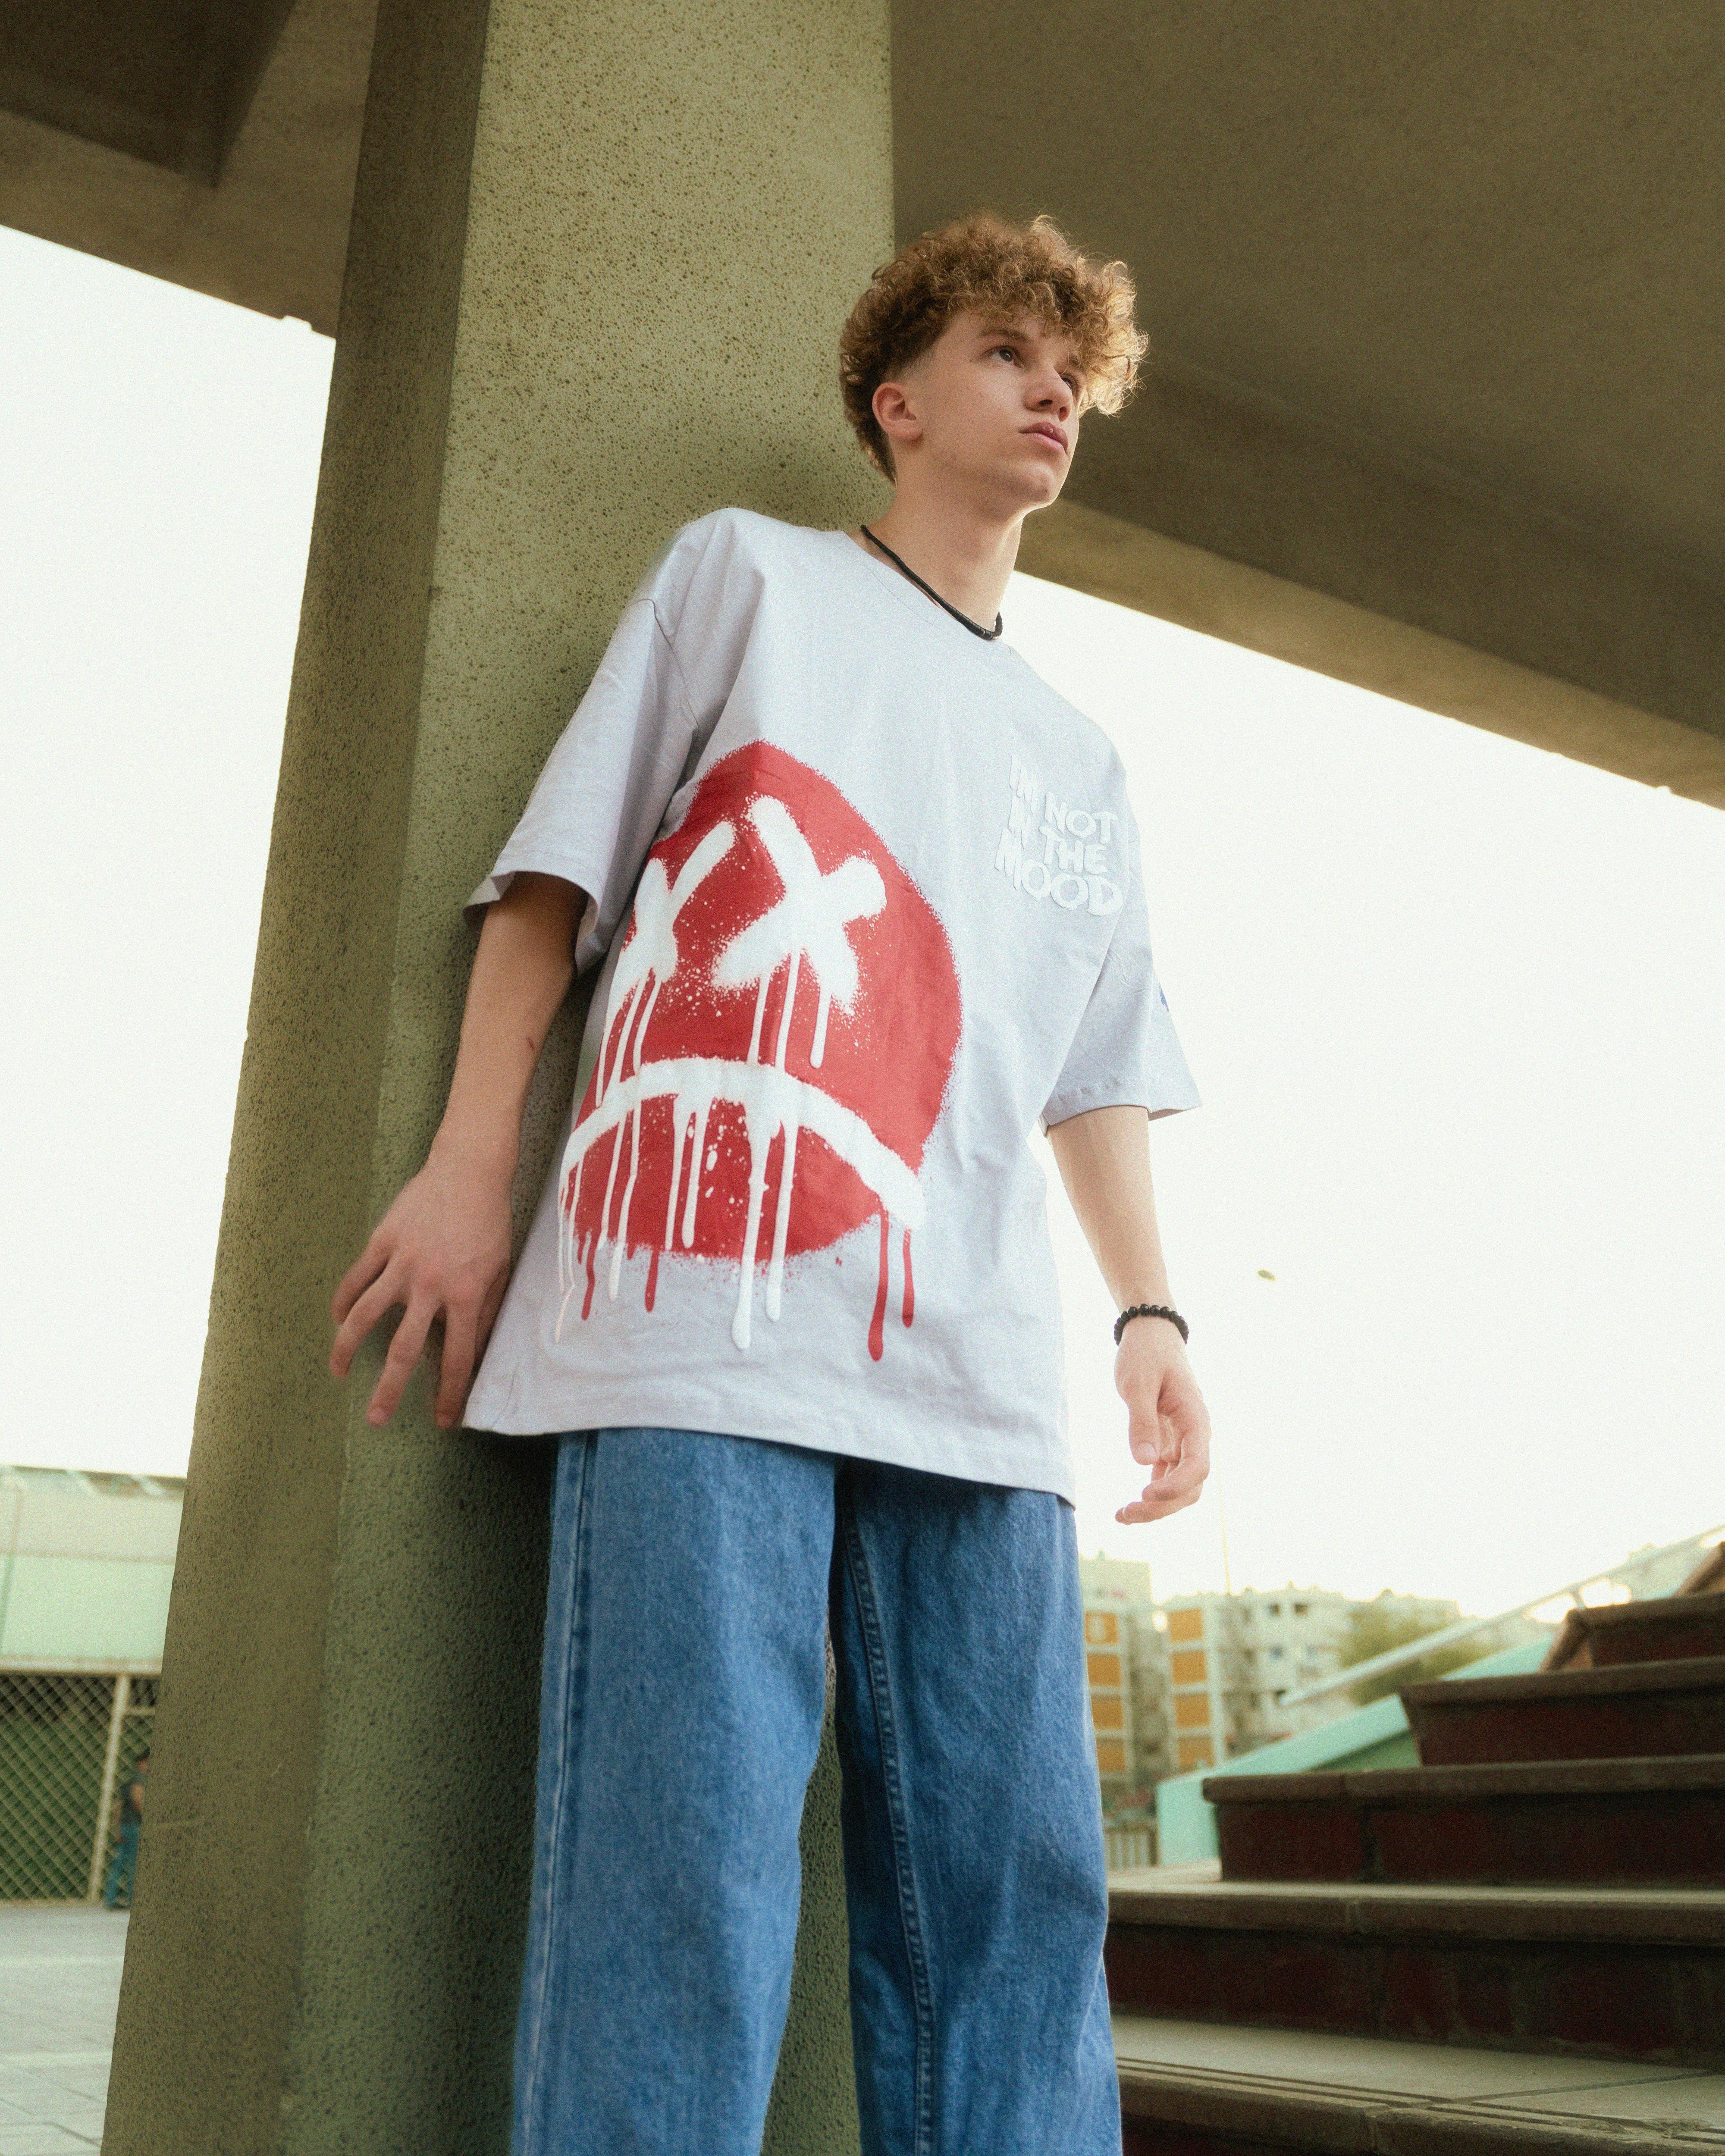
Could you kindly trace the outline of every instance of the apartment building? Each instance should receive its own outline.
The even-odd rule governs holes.
[[[1368,1601],[1312,1586],[1184,1595],[1155,1603],[1148,1564],[1098,1557],[1081,1559],[1091,1711],[1105,1813],[1132,1819],[1149,1791],[1166,1776],[1208,1767],[1340,1718],[1353,1710],[1345,1688],[1289,1708],[1282,1698],[1332,1676],[1370,1645],[1359,1640],[1354,1619],[1365,1613],[1384,1620],[1383,1631],[1435,1631],[1461,1620],[1455,1600],[1384,1592]],[[1687,1544],[1636,1552],[1610,1575],[1619,1597],[1671,1593],[1692,1563],[1693,1548]],[[1530,1617],[1508,1617],[1470,1643],[1478,1654],[1548,1637],[1549,1627]]]
[[[1153,1603],[1148,1564],[1097,1556],[1081,1560],[1090,1705],[1105,1812],[1129,1809],[1173,1768],[1168,1748],[1167,1662],[1162,1619]]]
[[[1353,1612],[1366,1609],[1432,1630],[1458,1620],[1461,1610],[1454,1600],[1383,1594],[1370,1602],[1358,1602],[1334,1591],[1290,1584],[1282,1589],[1175,1597],[1164,1605],[1173,1772],[1212,1764],[1345,1714],[1352,1702],[1342,1692],[1293,1711],[1280,1706],[1280,1696],[1335,1673],[1348,1659]]]

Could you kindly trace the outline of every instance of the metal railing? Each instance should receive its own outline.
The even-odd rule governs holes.
[[[0,1671],[0,1901],[98,1900],[113,1839],[116,1793],[150,1736],[159,1681],[155,1676]]]
[[[1155,1862],[1156,1835],[1154,1827],[1150,1826],[1105,1826],[1106,1867],[1110,1873],[1149,1866]]]
[[[1587,1589],[1609,1582],[1615,1583],[1684,1551],[1700,1549],[1725,1535],[1725,1523],[1665,1546],[1640,1553],[1557,1588],[1547,1589],[1517,1605],[1486,1618],[1467,1619],[1343,1668],[1320,1681],[1278,1696],[1279,1707],[1292,1707],[1355,1686],[1369,1678],[1421,1660],[1434,1650],[1486,1631],[1567,1596],[1574,1606],[1582,1604]]]

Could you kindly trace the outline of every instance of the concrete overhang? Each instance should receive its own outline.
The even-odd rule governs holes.
[[[1061,18],[1008,0],[982,12],[949,4],[896,9],[895,121],[901,235],[986,201],[1012,213],[1050,208],[1083,244],[1132,263],[1158,354],[1139,395],[1119,418],[1090,420],[1064,502],[1027,526],[1023,567],[1697,798],[1725,804],[1725,254],[1717,208],[1725,174],[1725,49],[1715,0],[1627,9],[1617,0],[1098,0]],[[49,0],[0,54],[0,220],[244,304],[335,328],[368,64],[371,0],[167,0],[117,13]]]
[[[13,0],[0,33],[0,223],[244,305],[335,333],[367,80],[376,0],[42,0],[30,13]]]
[[[1221,1],[1099,0],[1060,17],[1007,0],[989,8],[985,37],[968,10],[903,7],[893,51],[901,237],[983,200],[1015,213],[1048,207],[1087,245],[1132,263],[1158,358],[1143,390],[1117,418],[1089,421],[1061,506],[1027,525],[1022,567],[1674,789],[1725,804],[1725,42],[1712,0],[1625,9],[1615,0]]]

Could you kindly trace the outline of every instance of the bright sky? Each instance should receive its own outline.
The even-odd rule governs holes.
[[[1224,1511],[1234,1584],[1447,1594],[1481,1614],[1725,1517],[1725,815],[1078,595],[1017,578],[1004,605],[1009,638],[1121,744],[1143,830],[1158,962],[1205,1106],[1153,1127],[1164,1243],[1217,1431],[1216,1471],[1200,1505],[1146,1530],[1111,1521],[1134,1483],[1110,1377],[1111,1307],[1057,1188],[1051,1206],[1062,1274],[1083,1548],[1149,1558],[1159,1594],[1221,1585]],[[331,349],[311,333],[0,230],[1,690],[9,755],[0,828],[26,926],[13,947],[6,1074],[5,1459],[183,1472],[197,1383]]]

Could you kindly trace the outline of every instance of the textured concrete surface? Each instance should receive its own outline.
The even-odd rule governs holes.
[[[115,2017],[129,1915],[80,1904],[0,1903],[0,2156],[69,2156],[100,2147]]]
[[[1158,613],[1220,613],[1240,641],[1646,781],[1725,803],[1725,495],[1705,446],[1725,436],[1725,256],[1716,243],[1725,60],[1714,0],[1625,9],[1618,0],[1473,0],[1386,13],[1375,0],[1235,0],[1214,8],[1161,0],[1096,0],[1063,28],[1058,64],[1050,66],[1046,20],[1027,0],[999,0],[979,37],[973,10],[902,3],[893,12],[896,218],[906,234],[987,199],[1011,212],[1052,208],[1087,243],[1134,265],[1159,359],[1142,396],[1117,424],[1093,429],[1067,490],[1069,505],[1163,548],[1102,543],[1093,525],[1046,549],[1039,572]],[[332,325],[346,237],[372,0],[300,0],[214,190],[43,124],[48,104],[1,96],[0,219],[244,303]],[[603,71],[614,56],[590,40],[614,17],[601,5],[569,27]],[[48,0],[33,13],[39,38],[74,18],[74,0]],[[653,141],[662,106],[647,105],[639,141]],[[762,89],[796,100],[768,64]]]
[[[1725,437],[1725,380],[1704,357],[1719,341],[1725,284],[1716,218],[1725,60],[1713,0],[1672,0],[1627,12],[1612,0],[1456,0],[1385,12],[1373,0],[1238,0],[1205,8],[1159,0],[1093,0],[1075,20],[1059,67],[1048,66],[1032,0],[998,0],[981,41],[960,8],[903,6],[894,19],[901,227],[917,229],[977,192],[1014,207],[1055,192],[1076,225],[1135,264],[1159,346],[1182,374],[1329,421],[1353,442],[1382,445],[1712,575],[1725,560],[1725,498],[1697,443]]]
[[[14,12],[0,48],[0,105],[54,127],[214,185],[292,4],[292,0],[131,0],[126,9],[109,11],[100,35],[92,36],[90,18],[80,8],[39,7]]]
[[[1725,675],[1725,583],[1631,555],[1538,509],[1243,405],[1224,409],[1209,390],[1193,397],[1170,369],[1152,377],[1122,416],[1083,442],[1059,517],[1070,525],[1087,515],[1185,547],[1231,604],[1271,597],[1230,571],[1255,570],[1347,613],[1303,606],[1294,613],[1300,630],[1336,636],[1315,662],[1320,669],[1639,779],[1717,802],[1725,794],[1725,733],[1718,690]],[[1106,589],[1091,576],[1087,524],[1068,536],[1046,574],[1153,613],[1168,614],[1158,560],[1117,552],[1114,582]],[[1449,681],[1456,650],[1493,662],[1463,679],[1486,688],[1473,710],[1455,708]],[[1268,623],[1239,639],[1288,658],[1303,655],[1274,641],[1290,610],[1271,599]]]
[[[382,1342],[340,1389],[326,1374],[331,1287],[424,1150],[441,1111],[473,942],[459,908],[510,826],[647,558],[680,522],[728,501],[821,524],[844,521],[880,499],[843,427],[834,383],[839,323],[891,239],[886,26],[877,0],[773,0],[741,18],[711,0],[617,0],[572,10],[547,1],[388,0],[381,16],[159,1712],[160,1756],[121,2005],[108,2133],[112,2156],[499,2151],[506,2144],[510,2046],[524,1927],[550,1449],[434,1430],[422,1381],[382,1433],[363,1419]],[[811,1814],[798,2010],[774,2115],[778,2148],[828,2152],[855,2143],[842,1999],[843,1929],[829,1784]],[[532,1103],[516,1203],[523,1229],[573,1073],[573,1010],[559,1021]]]
[[[1031,573],[1493,732],[1719,806],[1725,806],[1725,738],[1347,599],[1082,503],[1082,466],[1104,429],[1094,426],[1081,444],[1076,485],[1054,507],[1028,521],[1018,567]],[[1609,635],[1616,617],[1606,594],[1600,634]]]
[[[1651,16],[1600,0],[1383,10],[1369,0],[1287,8],[1278,0],[1232,0],[1224,8],[1104,0],[1086,9],[1050,69],[1029,0],[1004,0],[981,42],[963,9],[900,5],[894,14],[899,230],[916,232],[982,198],[1011,211],[1054,208],[1090,244],[1132,264],[1161,361],[1142,398],[1079,453],[1069,501],[1712,737],[1725,735],[1725,495],[1700,444],[1725,436],[1725,379],[1707,358],[1725,336],[1725,258],[1715,242],[1725,54],[1712,0],[1674,0]]]
[[[777,2078],[762,2139],[762,2156],[850,2156],[858,2147],[856,2098],[850,2060],[846,1922],[839,1834],[840,1775],[830,1716],[805,1804],[802,1835],[803,1896],[792,1992]]]
[[[131,154],[116,114],[95,139],[48,124],[44,101],[0,98],[0,223],[270,314],[301,317],[327,334],[336,329],[377,0],[295,0],[221,163],[218,185],[202,173]],[[33,11],[39,18],[69,18],[72,42],[95,43],[88,9],[51,6]],[[88,100],[88,76],[62,93]],[[107,10],[110,26],[128,23],[131,9]],[[182,103],[196,90],[195,77],[180,88]]]

